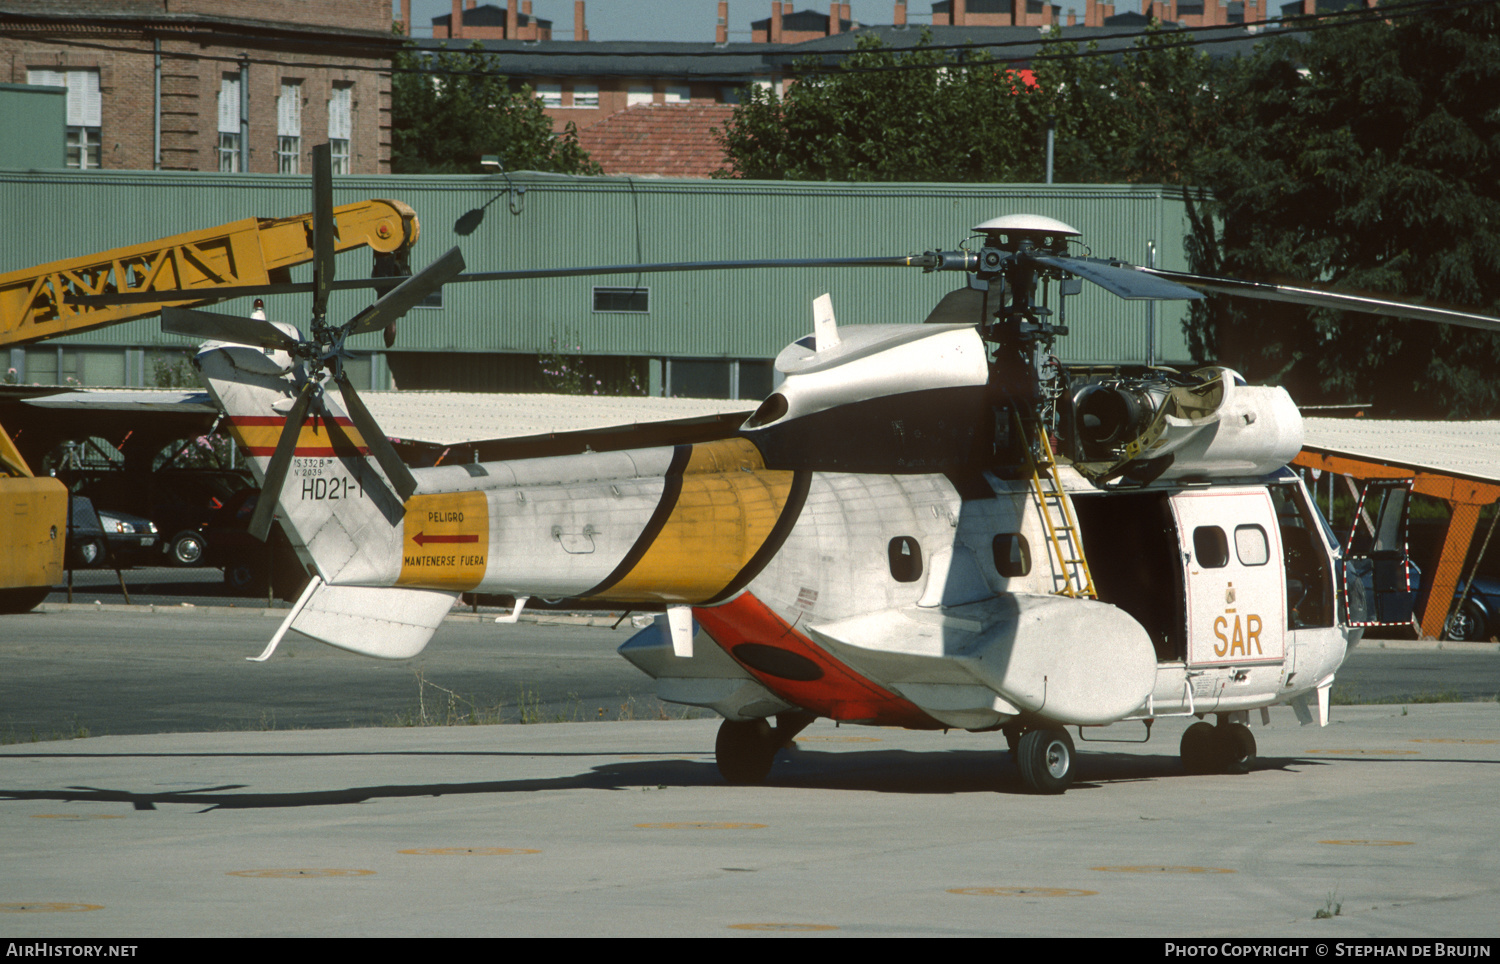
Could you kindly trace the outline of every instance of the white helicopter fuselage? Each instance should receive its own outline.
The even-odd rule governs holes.
[[[841,721],[929,728],[989,729],[1019,718],[1085,726],[1171,715],[1237,712],[1289,701],[1326,689],[1354,631],[1338,626],[1333,586],[1336,550],[1295,476],[1203,482],[1163,481],[1121,490],[1101,489],[1064,465],[1056,476],[1081,535],[1098,599],[1077,592],[1076,543],[1048,532],[1048,511],[1032,481],[974,472],[962,484],[946,474],[884,474],[772,469],[746,436],[691,445],[416,469],[417,493],[396,505],[375,463],[329,399],[329,417],[305,425],[281,500],[282,525],[324,587],[386,588],[395,594],[361,597],[360,612],[291,627],[348,650],[392,659],[416,655],[431,634],[385,633],[371,606],[397,614],[409,603],[445,610],[459,591],[581,601],[589,605],[691,611],[700,634],[692,647],[675,642],[665,617],[622,647],[622,654],[657,679],[662,699],[711,708],[730,720],[758,719],[797,709]],[[246,370],[267,360],[259,350],[219,346],[199,358],[252,461],[268,458],[285,421],[275,414],[292,392],[282,372]],[[1290,573],[1283,532],[1300,533],[1304,573]]]

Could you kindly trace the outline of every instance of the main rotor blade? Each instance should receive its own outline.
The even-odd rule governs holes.
[[[1204,291],[1265,300],[1450,324],[1490,331],[1500,331],[1500,318],[1409,303],[1390,299],[1317,290],[1293,286],[1225,279],[1137,267],[1136,271],[1153,275]]]
[[[758,260],[629,264],[567,268],[526,269],[460,274],[448,280],[449,284],[533,279],[731,270],[805,268],[898,267],[931,267],[922,255],[821,259],[764,259]],[[314,291],[314,285],[307,282],[185,289],[175,294],[169,291],[134,292],[73,296],[67,302],[80,307],[99,307],[145,303],[168,303],[174,301],[213,302],[242,297],[308,293]],[[391,284],[392,278],[367,278],[330,281],[329,290],[347,290],[382,287]]]
[[[335,225],[333,217],[331,160],[331,147],[327,142],[313,147],[312,153],[313,169],[313,279],[313,318],[324,318],[331,284],[334,278],[335,238]]]
[[[287,417],[284,428],[262,482],[260,494],[248,528],[249,533],[258,540],[264,542],[268,535],[280,494],[285,482],[307,413],[320,388],[315,381],[309,380],[303,386]]]
[[[453,283],[482,282],[550,278],[752,269],[869,267],[926,267],[921,256],[796,259],[764,259],[754,260],[631,264],[569,268],[525,269],[464,274],[453,279]]]
[[[340,371],[336,376],[346,411],[370,452],[374,455],[403,503],[413,494],[417,486],[416,481],[356,392],[344,372]]]
[[[454,247],[426,268],[404,281],[372,305],[359,313],[344,326],[345,335],[353,335],[385,328],[461,272],[465,266],[460,248]]]
[[[1051,267],[1060,269],[1082,277],[1126,300],[1201,300],[1204,295],[1184,285],[1147,274],[1130,267],[1123,267],[1094,260],[1046,255],[1024,250],[1023,255],[1030,260]]]
[[[164,332],[183,335],[203,340],[221,341],[291,351],[299,346],[300,342],[266,320],[191,309],[164,307],[161,313],[161,327]]]

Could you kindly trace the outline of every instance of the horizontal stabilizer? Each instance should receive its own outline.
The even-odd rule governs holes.
[[[451,610],[456,594],[426,590],[395,588],[373,588],[319,585],[291,623],[291,630],[323,643],[358,654],[385,659],[403,659],[415,656],[423,650],[446,614]]]

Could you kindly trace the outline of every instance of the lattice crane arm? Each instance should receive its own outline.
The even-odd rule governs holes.
[[[157,314],[165,302],[92,307],[75,304],[72,296],[112,293],[192,290],[203,294],[200,300],[169,302],[180,307],[214,303],[214,289],[290,281],[289,268],[313,260],[311,213],[285,218],[253,218],[134,245],[0,274],[0,346],[16,346],[48,338],[77,333]],[[417,241],[420,227],[414,210],[395,200],[368,200],[335,207],[336,252],[367,246],[382,254],[398,255]]]

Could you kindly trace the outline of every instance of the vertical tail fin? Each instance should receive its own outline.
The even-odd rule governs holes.
[[[323,392],[297,435],[294,457],[278,492],[262,492],[262,498],[276,498],[282,529],[305,563],[327,583],[336,585],[393,586],[400,571],[404,506],[356,427],[333,393]],[[288,353],[235,344],[208,343],[195,358],[210,393],[225,412],[230,429],[245,454],[258,481],[264,484],[271,459],[284,430],[302,378]]]

